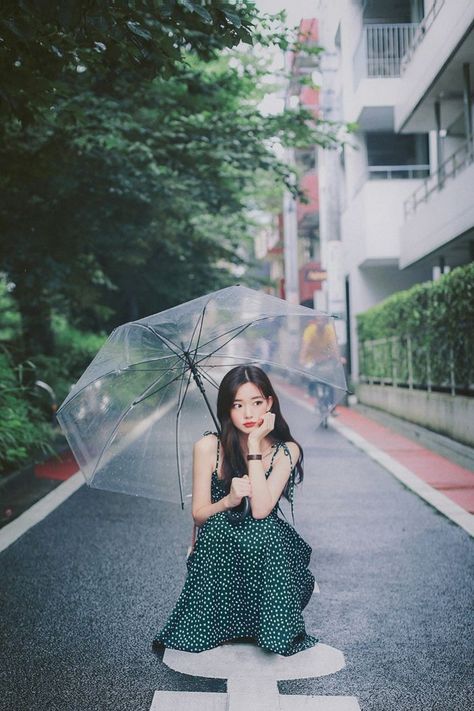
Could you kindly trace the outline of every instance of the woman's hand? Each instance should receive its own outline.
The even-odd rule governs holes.
[[[238,506],[244,496],[252,497],[252,492],[250,479],[248,475],[244,475],[243,477],[234,477],[232,478],[230,491],[228,495],[229,504],[231,508]]]
[[[250,452],[251,445],[259,445],[266,435],[273,431],[275,423],[275,414],[271,412],[267,412],[261,420],[259,421],[258,426],[253,428],[249,435],[248,440],[248,447]]]

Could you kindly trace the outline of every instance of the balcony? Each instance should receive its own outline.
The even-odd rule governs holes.
[[[403,202],[419,182],[416,178],[408,179],[409,171],[404,172],[404,179],[387,179],[389,171],[393,170],[393,175],[406,168],[410,170],[412,166],[386,166],[385,178],[380,180],[365,180],[348,205],[342,216],[341,227],[347,265],[356,265],[360,267],[398,265],[400,250],[400,230],[403,223]],[[390,220],[386,219],[390,214]]]
[[[393,106],[397,103],[401,80],[400,75],[401,61],[418,26],[417,23],[378,24],[363,24],[360,40],[353,56],[353,92],[350,92],[347,116],[349,120],[357,122],[362,130],[393,131]]]
[[[474,237],[474,203],[472,199],[474,180],[474,142],[472,138],[457,149],[439,168],[435,173],[425,179],[407,198],[404,203],[404,214],[405,220],[400,231],[400,268],[404,268],[441,250],[451,266],[455,266],[457,252],[466,248],[467,242]]]
[[[361,190],[367,181],[380,181],[419,180],[429,176],[430,166],[427,164],[417,164],[413,165],[368,165],[355,184],[354,197]]]
[[[474,19],[474,2],[470,0],[456,0],[452,2],[436,0],[430,4],[430,9],[419,25],[401,64],[401,73],[400,84],[394,109],[394,127],[397,132],[417,132],[437,129],[434,105],[439,101],[444,105],[441,116],[443,123],[445,112],[450,117],[454,103],[462,111],[464,85],[463,64],[474,62],[474,34],[472,30]]]
[[[430,8],[427,14],[423,18],[410,42],[409,46],[401,62],[401,70],[402,74],[405,72],[408,65],[412,58],[414,53],[423,40],[426,34],[435,20],[441,8],[444,4],[446,0],[433,0]]]
[[[408,52],[418,27],[418,23],[400,23],[398,24],[368,24],[363,26],[360,42],[354,54],[354,81],[356,89],[362,78],[400,78],[402,59]]]
[[[460,172],[474,162],[474,139],[472,138],[457,149],[439,168],[436,172],[426,178],[423,182],[404,203],[404,208],[405,220],[415,213],[419,205],[427,202],[434,193],[436,193],[444,187],[447,181],[454,179]]]

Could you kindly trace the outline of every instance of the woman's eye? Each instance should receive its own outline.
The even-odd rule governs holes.
[[[257,405],[261,405],[263,401],[259,400],[261,401],[257,401],[253,404]]]

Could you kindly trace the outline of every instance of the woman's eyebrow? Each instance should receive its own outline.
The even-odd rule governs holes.
[[[264,397],[262,396],[255,396],[251,398],[252,400],[257,399],[261,399]],[[239,399],[234,399],[234,402],[240,402],[243,400]]]

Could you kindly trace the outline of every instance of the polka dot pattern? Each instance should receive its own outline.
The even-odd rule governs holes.
[[[223,511],[208,518],[199,530],[194,549],[186,561],[187,573],[183,589],[168,620],[153,641],[153,647],[162,646],[192,652],[199,652],[216,647],[224,642],[241,638],[250,638],[260,647],[287,657],[315,645],[319,639],[306,633],[302,613],[309,601],[314,589],[315,579],[308,567],[312,549],[288,522],[277,516],[278,504],[264,519],[255,519],[250,515],[241,523],[232,523]],[[227,494],[224,482],[217,477],[217,464],[211,480],[211,496],[213,504]],[[277,442],[266,478],[270,474],[275,456],[281,446],[286,447],[285,442]]]

